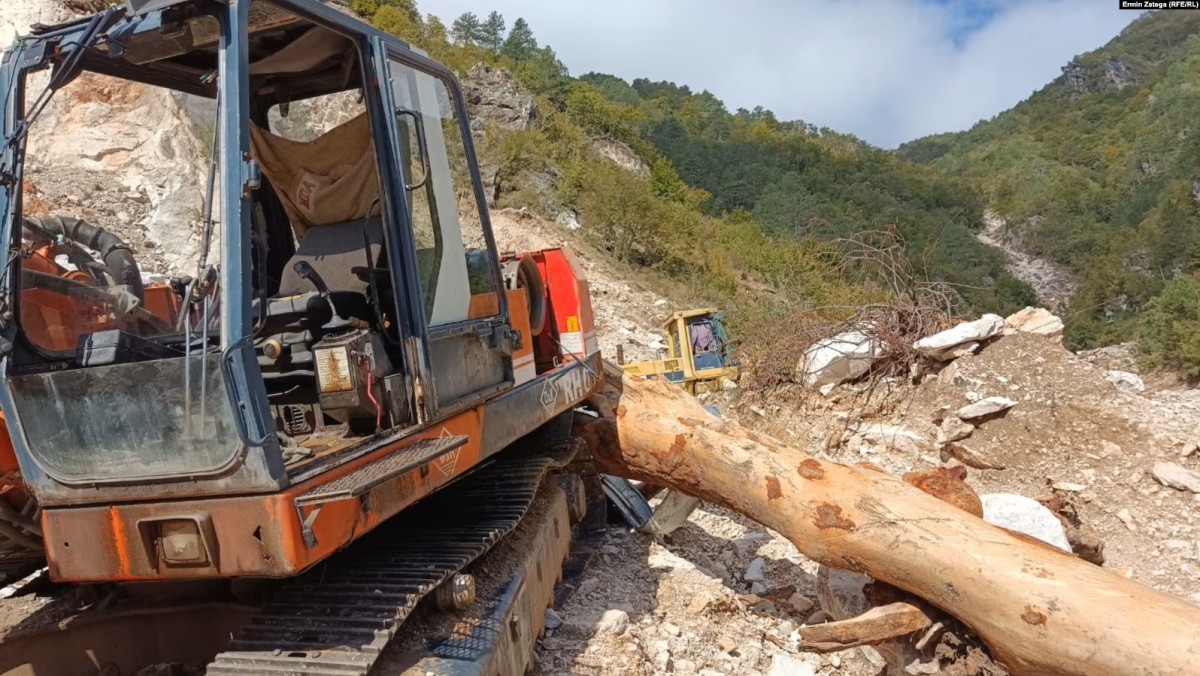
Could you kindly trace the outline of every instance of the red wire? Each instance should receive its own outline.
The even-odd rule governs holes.
[[[376,425],[376,429],[378,430],[382,429],[381,424],[382,410],[373,394],[372,383],[372,371],[369,370],[367,376],[367,386],[368,390],[367,394],[369,399],[375,407],[377,412]]]

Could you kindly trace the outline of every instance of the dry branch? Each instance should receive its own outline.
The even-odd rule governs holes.
[[[1200,609],[1180,599],[1142,586],[1056,549],[1017,537],[884,473],[817,459],[770,438],[708,414],[691,396],[667,383],[624,378],[617,367],[606,363],[606,387],[591,400],[602,417],[580,424],[579,431],[604,471],[667,486],[731,508],[786,536],[808,557],[820,563],[859,572],[908,591],[960,620],[981,638],[998,661],[1017,674],[1192,674],[1200,660]]]
[[[835,652],[865,645],[873,645],[920,631],[932,625],[933,621],[917,606],[903,602],[896,602],[883,606],[875,607],[856,617],[840,621],[799,627],[800,642],[798,647],[802,650],[822,653]]]

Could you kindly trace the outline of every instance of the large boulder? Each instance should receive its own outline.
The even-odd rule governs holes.
[[[1069,553],[1072,549],[1061,521],[1054,513],[1040,503],[1030,498],[1015,494],[1000,493],[980,495],[983,506],[983,519],[989,523],[1031,536]]]
[[[957,353],[960,347],[973,343],[979,343],[1000,334],[1004,328],[1004,320],[995,314],[986,314],[981,318],[971,322],[966,322],[915,342],[912,348],[922,355],[939,361],[947,361],[961,355]]]
[[[1027,307],[1007,317],[1004,321],[1006,334],[1021,332],[1045,336],[1061,342],[1064,328],[1061,318],[1042,308]]]
[[[820,341],[810,346],[801,357],[796,368],[796,380],[808,387],[819,387],[830,384],[835,384],[855,379],[869,371],[875,359],[881,356],[883,348],[881,343],[875,338],[861,331],[849,331]]]

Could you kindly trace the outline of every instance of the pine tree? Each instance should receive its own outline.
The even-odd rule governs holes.
[[[536,57],[538,49],[538,44],[527,22],[522,18],[518,18],[515,22],[511,31],[501,47],[500,53],[518,64],[528,61]]]
[[[479,32],[479,37],[477,41],[480,45],[489,49],[495,54],[499,54],[505,40],[506,28],[506,23],[502,15],[496,11],[492,11],[482,25]]]
[[[481,23],[478,17],[472,12],[466,12],[457,18],[453,23],[451,29],[451,36],[454,42],[459,45],[475,44],[478,40],[481,34]]]

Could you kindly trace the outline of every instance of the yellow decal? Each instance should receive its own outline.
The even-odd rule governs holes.
[[[579,331],[579,322],[577,316],[572,315],[566,317],[565,320],[566,332],[575,332]]]

